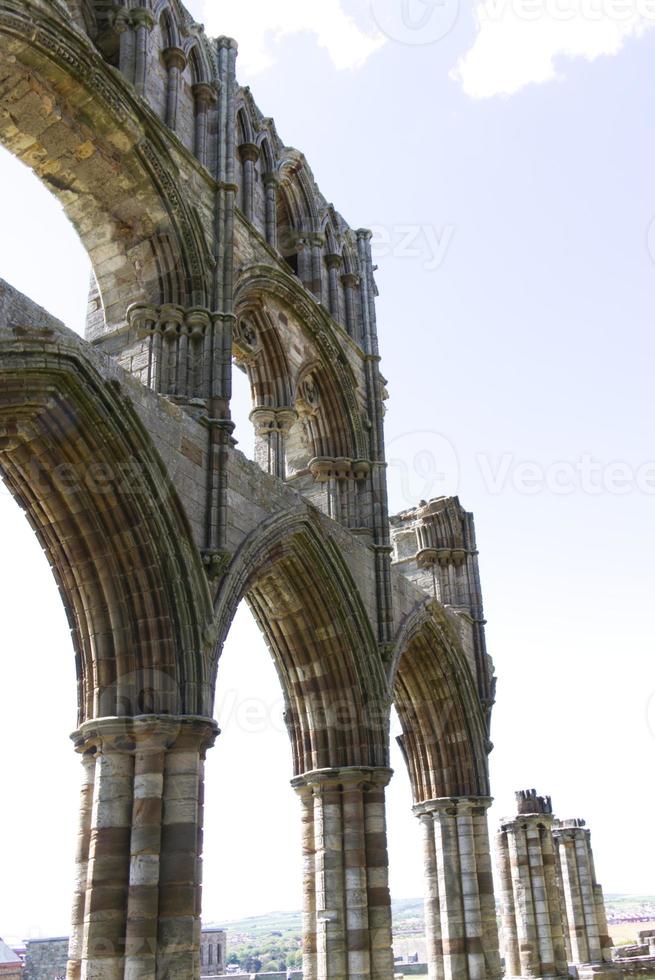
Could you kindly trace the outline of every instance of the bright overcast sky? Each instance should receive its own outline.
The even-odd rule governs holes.
[[[454,492],[476,515],[490,647],[499,677],[494,724],[492,829],[513,807],[513,790],[530,786],[552,795],[557,815],[586,817],[592,831],[600,880],[609,891],[655,893],[650,829],[654,790],[655,680],[652,615],[655,485],[653,407],[655,291],[655,126],[655,2],[497,0],[460,7],[456,0],[241,0],[237,3],[195,0],[189,8],[214,34],[233,34],[241,44],[239,75],[287,142],[304,150],[324,193],[353,225],[376,230],[382,359],[391,394],[387,424],[392,509],[399,510],[425,497]],[[45,561],[21,513],[0,485],[0,523],[5,559],[0,565],[4,660],[1,715],[0,936],[67,933],[78,763],[66,738],[75,721],[73,658],[61,604]],[[300,905],[299,835],[287,740],[280,719],[280,693],[269,655],[245,609],[232,630],[219,679],[217,716],[223,732],[208,761],[204,908],[207,922]],[[5,154],[0,157],[0,274],[82,333],[88,271],[85,255],[54,200]],[[396,755],[389,807],[392,888],[395,898],[422,893],[419,842],[402,762]],[[250,444],[242,378],[235,410],[244,449]]]

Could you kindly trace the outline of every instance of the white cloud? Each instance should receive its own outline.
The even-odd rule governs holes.
[[[239,68],[241,77],[254,75],[275,63],[275,46],[282,38],[299,33],[308,33],[314,36],[318,45],[326,50],[337,70],[359,68],[387,40],[378,33],[371,34],[364,32],[342,7],[341,0],[320,0],[316,3],[305,0],[254,0],[230,4],[219,4],[212,0],[205,0],[206,27],[210,35],[227,35],[235,38],[239,44]]]
[[[560,58],[584,58],[591,61],[602,55],[616,55],[629,38],[637,37],[655,24],[655,0],[484,0],[477,5],[478,32],[472,47],[459,61],[452,75],[460,81],[466,94],[474,98],[484,98],[515,93],[530,83],[541,83],[561,77],[556,60]]]

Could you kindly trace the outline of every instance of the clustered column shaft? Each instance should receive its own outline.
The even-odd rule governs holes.
[[[240,159],[242,163],[243,185],[242,201],[244,214],[247,220],[251,222],[254,220],[255,202],[255,178],[256,164],[260,155],[259,147],[252,143],[244,143],[238,146]]]
[[[84,776],[77,858],[77,880],[67,980],[151,980],[164,975],[170,980],[195,980],[199,977],[200,885],[201,876],[202,770],[204,754],[216,737],[216,724],[206,719],[147,716],[135,719],[105,719],[85,724],[74,736],[78,750],[83,753]]]
[[[339,282],[340,271],[343,264],[341,254],[332,253],[326,256],[326,262],[328,270],[328,293],[330,314],[335,321],[341,323],[340,293]]]
[[[490,798],[458,798],[426,801],[413,808],[422,823],[426,885],[425,912],[430,980],[484,980],[501,977],[501,970],[487,822],[487,810],[491,802]]]
[[[265,200],[265,232],[267,243],[276,249],[278,243],[277,226],[277,192],[279,181],[277,174],[271,172],[264,174]]]
[[[568,941],[571,962],[583,964],[590,963],[611,962],[611,940],[607,934],[607,924],[602,889],[596,881],[595,870],[591,848],[589,831],[580,820],[556,821],[553,831],[553,836],[557,850],[568,929]]]
[[[554,976],[567,976],[567,964],[555,865],[555,856],[552,835],[552,814],[543,812],[534,814],[522,814],[517,820],[501,825],[497,841],[501,874],[502,915],[506,956],[509,975],[537,977]]]
[[[258,407],[251,412],[250,417],[255,429],[256,436],[255,459],[264,471],[282,479],[286,477],[286,441],[292,426],[298,417],[295,410],[286,408],[280,409],[271,409]]]
[[[194,151],[197,158],[203,166],[208,166],[209,162],[208,153],[208,136],[209,114],[211,108],[217,101],[217,90],[212,86],[202,82],[194,84],[193,89],[195,112],[195,124]]]
[[[293,784],[301,799],[303,834],[304,901],[303,920],[303,973],[307,980],[387,980],[393,970],[384,791],[391,774],[387,769],[346,768],[309,773],[295,779]]]
[[[538,797],[534,789],[516,793],[519,813],[516,818],[501,825],[498,836],[498,860],[501,879],[501,906],[507,977],[533,977],[568,976],[570,963],[576,967],[579,976],[613,975],[616,971],[611,964],[611,940],[607,934],[607,925],[602,890],[596,881],[589,831],[580,820],[558,821],[553,818],[550,797]]]
[[[166,123],[171,130],[175,131],[177,127],[179,100],[182,75],[187,65],[187,59],[184,51],[176,47],[170,47],[163,52],[163,56],[168,75],[166,101]]]
[[[358,276],[353,273],[347,272],[340,276],[344,291],[345,313],[346,327],[347,331],[352,338],[359,342],[361,338],[361,333],[359,325],[356,298],[356,291],[359,287],[360,281]]]

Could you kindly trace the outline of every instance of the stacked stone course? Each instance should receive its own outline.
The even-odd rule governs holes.
[[[398,708],[414,806],[424,831],[430,973],[437,980],[496,980],[500,972],[488,835],[490,721],[495,681],[486,645],[474,521],[457,499],[439,498],[389,519],[383,422],[388,389],[380,368],[370,230],[352,228],[320,192],[304,154],[286,144],[237,77],[237,42],[225,36],[210,40],[178,0],[110,4],[103,0],[0,0],[0,143],[28,165],[60,200],[90,256],[94,272],[84,342],[0,280],[0,472],[31,523],[53,570],[68,615],[77,665],[78,717],[74,741],[83,771],[68,980],[199,980],[204,756],[218,732],[213,713],[221,650],[240,601],[247,599],[275,660],[283,691],[304,832],[304,973],[308,980],[390,980],[393,972],[384,797],[389,771],[390,707]],[[525,848],[541,874],[532,894],[532,968],[559,968],[560,957],[546,942],[552,866],[540,842],[543,813]],[[246,461],[235,445],[231,403],[233,370],[244,370],[250,382],[257,462]],[[571,916],[591,908],[589,888]]]
[[[551,798],[539,796],[533,789],[516,793],[518,815],[511,820],[503,821],[497,835],[497,857],[500,876],[500,892],[502,931],[507,977],[567,977],[570,973],[581,978],[596,976],[615,978],[621,975],[612,964],[612,943],[608,933],[602,887],[597,883],[589,834],[582,820],[556,820],[553,815]]]

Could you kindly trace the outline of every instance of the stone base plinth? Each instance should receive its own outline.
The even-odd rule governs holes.
[[[600,963],[598,964],[582,964],[577,966],[576,973],[578,980],[621,980],[623,973],[620,966],[614,963]]]

